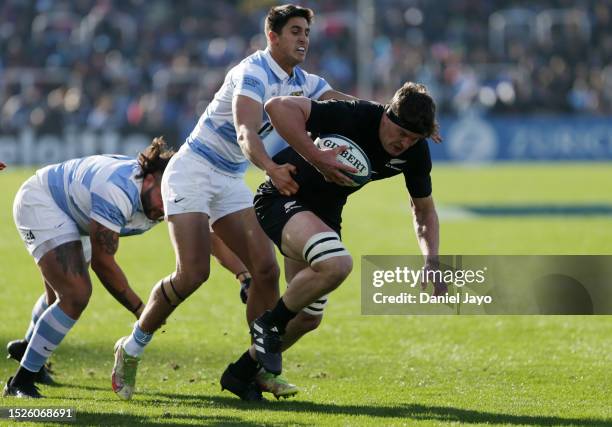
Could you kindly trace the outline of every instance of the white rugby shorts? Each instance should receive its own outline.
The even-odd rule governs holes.
[[[214,167],[202,157],[192,151],[186,143],[179,150],[172,158],[167,166],[163,175],[161,187],[166,220],[171,215],[197,212],[207,214],[210,218],[211,224],[227,215],[253,206],[253,195],[241,176],[233,176]]]
[[[91,259],[91,245],[89,236],[81,236],[76,224],[55,202],[37,176],[33,176],[22,185],[15,198],[13,206],[13,214],[15,223],[28,251],[34,258],[37,263],[49,251],[67,242],[81,240],[85,259],[89,263]]]

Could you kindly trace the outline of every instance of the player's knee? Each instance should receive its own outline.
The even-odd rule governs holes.
[[[312,267],[320,276],[321,283],[325,285],[325,292],[329,293],[338,287],[348,276],[352,270],[353,263],[351,256],[344,256],[340,257],[336,257],[328,259]]]
[[[210,273],[210,267],[208,263],[203,264],[205,265],[193,265],[186,268],[179,268],[173,279],[174,286],[182,289],[186,296],[190,294],[198,288],[205,282],[208,280]]]
[[[321,283],[326,292],[330,292],[340,285],[345,278],[349,275],[352,269],[352,259],[349,253],[344,246],[337,233],[331,231],[318,233],[312,236],[305,244],[302,254],[304,259],[310,266],[314,270],[320,275]]]
[[[345,280],[349,276],[352,271],[353,267],[353,260],[351,256],[344,256],[342,257],[334,258],[334,272],[336,279],[341,282]]]
[[[278,282],[280,275],[280,269],[278,264],[275,259],[271,259],[264,262],[259,263],[255,266],[254,266],[250,272],[253,278],[253,282],[260,287],[268,285],[271,286],[275,286]]]

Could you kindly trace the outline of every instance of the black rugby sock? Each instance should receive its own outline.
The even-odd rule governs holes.
[[[11,385],[13,386],[17,386],[33,384],[35,379],[36,373],[28,370],[22,366],[20,366],[12,380]]]
[[[275,307],[270,311],[266,312],[262,318],[265,322],[272,326],[276,326],[278,329],[280,335],[284,334],[287,325],[289,321],[295,317],[297,313],[292,311],[287,308],[282,298],[280,298]]]
[[[231,364],[229,368],[231,373],[235,376],[243,380],[248,381],[255,377],[255,376],[259,370],[259,365],[257,361],[252,359],[248,351],[246,351],[237,361]]]

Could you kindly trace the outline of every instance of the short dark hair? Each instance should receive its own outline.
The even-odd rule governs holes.
[[[291,4],[284,4],[286,5],[277,6],[270,8],[265,20],[265,31],[267,35],[270,30],[280,35],[283,28],[292,17],[300,17],[306,19],[309,25],[310,25],[315,13],[311,9]]]
[[[425,85],[419,84],[412,82],[406,82],[394,95],[390,103],[387,107],[387,113],[391,120],[400,126],[410,131],[429,137],[437,131],[438,125],[435,118],[436,112],[436,106]]]
[[[156,137],[148,147],[138,154],[138,163],[141,168],[141,173],[137,175],[137,178],[142,178],[149,174],[153,174],[157,172],[163,173],[169,161],[174,154],[174,150],[168,148],[163,137]]]

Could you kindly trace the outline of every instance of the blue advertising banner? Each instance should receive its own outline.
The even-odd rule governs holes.
[[[585,161],[612,160],[612,117],[550,116],[505,116],[489,117],[471,114],[460,117],[440,117],[441,131],[444,141],[441,145],[430,143],[432,157],[436,160],[467,162],[522,161],[553,161],[560,160]]]
[[[433,160],[472,163],[483,163],[501,161],[591,161],[612,160],[612,117],[542,116],[505,116],[489,117],[471,114],[460,117],[442,117],[439,121],[444,142],[440,144],[429,143]],[[266,151],[272,156],[287,145],[274,130],[265,139]]]
[[[441,132],[444,139],[442,144],[430,143],[432,158],[437,161],[472,163],[484,163],[500,161],[612,161],[612,117],[564,116],[483,116],[476,114],[468,114],[460,117],[440,117]],[[0,134],[0,158],[7,164],[37,165],[61,162],[70,158],[100,153],[112,153],[134,155],[141,149],[147,146],[153,136],[164,135],[169,143],[176,147],[184,142],[177,135],[185,133],[172,129],[161,130],[153,134],[137,129],[120,131],[96,132],[86,129],[67,128],[60,134],[37,134],[33,129],[24,128],[17,134]],[[268,153],[271,157],[287,145],[275,131],[271,130],[263,142]]]

